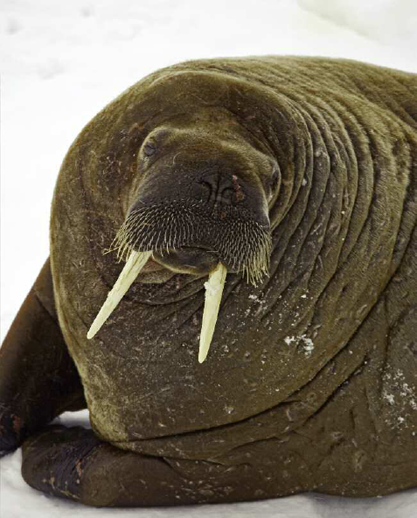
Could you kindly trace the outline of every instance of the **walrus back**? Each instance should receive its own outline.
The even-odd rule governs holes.
[[[286,56],[272,56],[260,56],[187,61],[169,68],[173,70],[192,70],[213,71],[245,79],[250,82],[255,82],[290,95],[292,91],[311,95],[318,99],[327,100],[329,92],[335,93],[339,91],[341,95],[350,94],[359,99],[371,101],[382,108],[390,110],[407,123],[417,129],[417,74],[346,59],[314,57]]]

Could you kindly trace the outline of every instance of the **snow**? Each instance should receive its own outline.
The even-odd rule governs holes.
[[[1,333],[3,337],[29,288],[48,254],[49,206],[58,169],[66,151],[81,128],[107,103],[127,87],[155,69],[183,60],[206,57],[269,54],[321,55],[347,57],[416,72],[417,24],[417,2],[413,0],[244,0],[213,0],[206,2],[195,0],[117,0],[56,2],[52,0],[2,0],[0,5],[1,109],[1,298]],[[370,518],[411,518],[417,515],[417,491],[410,491],[375,499],[346,499],[316,495],[304,495],[255,503],[166,509],[98,510],[47,497],[27,486],[20,476],[21,450],[3,459],[0,464],[0,515],[5,518],[52,516],[102,517],[106,516],[165,517],[255,516],[297,518],[353,517]],[[64,416],[64,422],[88,421],[85,413]]]

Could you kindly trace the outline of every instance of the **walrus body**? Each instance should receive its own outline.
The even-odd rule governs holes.
[[[62,165],[54,196],[51,223],[51,255],[15,321],[1,351],[2,451],[7,453],[23,443],[23,476],[34,488],[94,505],[149,505],[236,501],[276,497],[309,490],[349,496],[374,496],[417,486],[417,75],[350,61],[272,56],[185,62],[153,73],[126,91],[94,118],[75,140]],[[157,253],[94,339],[88,342],[85,334],[122,268],[110,245],[130,211],[169,207],[175,230],[190,227],[177,250]],[[211,349],[204,364],[196,361],[207,273],[220,259],[229,272]],[[243,237],[249,224],[269,234],[268,277],[232,261],[242,249],[249,255],[251,239]],[[93,431],[46,424],[63,411],[81,408],[88,404]],[[169,221],[160,216],[161,226],[169,227]]]

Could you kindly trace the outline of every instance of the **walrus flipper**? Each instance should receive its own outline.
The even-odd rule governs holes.
[[[284,488],[281,493],[277,489],[281,477],[275,468],[267,472],[248,462],[235,463],[155,457],[122,450],[99,439],[92,430],[76,427],[67,428],[61,425],[51,425],[35,436],[29,438],[23,443],[22,476],[31,487],[47,494],[77,501],[86,505],[98,507],[122,507],[155,506],[213,503],[224,503],[282,496],[289,493]],[[300,486],[295,492],[312,488]]]
[[[55,309],[50,263],[48,259],[20,309],[10,329],[0,350],[0,457],[16,449],[27,436],[37,431],[64,411],[86,408],[82,385],[74,363],[69,354],[60,329]]]

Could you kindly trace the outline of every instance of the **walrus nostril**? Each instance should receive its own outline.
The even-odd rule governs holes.
[[[204,176],[199,182],[205,192],[205,200],[210,204],[221,203],[231,205],[240,201],[235,184],[235,180],[236,176],[230,177],[227,175],[219,173],[211,173]]]

